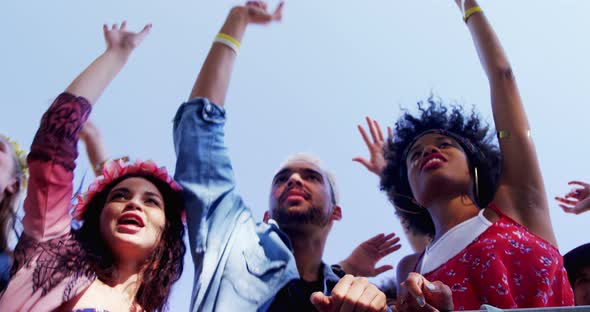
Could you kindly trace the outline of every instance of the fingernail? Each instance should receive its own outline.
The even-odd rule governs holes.
[[[419,296],[415,298],[417,299],[416,300],[418,304],[420,307],[424,307],[426,303],[424,298],[423,296]]]
[[[436,286],[435,285],[431,283],[427,283],[426,285],[427,289],[431,291],[435,291],[436,290]]]

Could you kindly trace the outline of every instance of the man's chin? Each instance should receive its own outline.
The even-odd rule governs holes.
[[[323,226],[326,224],[326,219],[324,216],[311,212],[307,211],[305,212],[295,211],[291,211],[279,213],[279,214],[275,216],[275,219],[281,228],[291,228],[304,226],[308,225]]]

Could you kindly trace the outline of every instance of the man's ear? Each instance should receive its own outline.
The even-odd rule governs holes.
[[[269,211],[265,211],[264,213],[263,220],[264,223],[268,223],[269,218],[270,220],[270,215]]]
[[[340,221],[342,218],[342,214],[341,207],[338,205],[334,205],[332,209],[331,218],[329,218],[333,221]]]

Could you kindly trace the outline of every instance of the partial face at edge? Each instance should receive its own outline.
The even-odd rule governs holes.
[[[323,172],[317,165],[306,161],[291,161],[276,174],[273,179],[269,203],[271,217],[277,221],[279,225],[298,224],[312,224],[320,226],[324,226],[328,224],[331,219],[332,210],[335,205],[332,201],[332,193],[327,176]]]
[[[431,200],[443,192],[449,191],[470,194],[472,182],[467,156],[459,143],[451,138],[440,134],[432,133],[423,136],[416,141],[407,154],[406,164],[409,183],[415,198],[422,206],[427,207]]]
[[[166,222],[164,198],[156,186],[146,179],[139,177],[130,177],[118,183],[109,193],[100,216],[100,231],[103,238],[114,254],[124,258],[136,257],[139,262],[145,259],[156,247],[164,230]]]
[[[0,201],[2,201],[7,194],[11,194],[15,191],[14,188],[17,181],[15,175],[15,152],[11,144],[4,138],[0,135]]]
[[[573,288],[574,292],[575,304],[578,305],[590,305],[590,265],[580,270],[574,283],[574,287]]]

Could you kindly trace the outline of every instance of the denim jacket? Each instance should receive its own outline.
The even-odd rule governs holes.
[[[183,186],[190,246],[195,270],[195,276],[191,301],[191,311],[267,311],[278,291],[292,280],[298,279],[299,275],[288,237],[282,232],[274,222],[264,223],[256,223],[250,210],[236,191],[232,167],[224,141],[225,110],[204,98],[197,98],[181,105],[175,117],[173,132],[175,149],[177,157],[175,172],[175,179]],[[333,286],[339,279],[328,265],[323,265],[324,293],[329,295]]]

